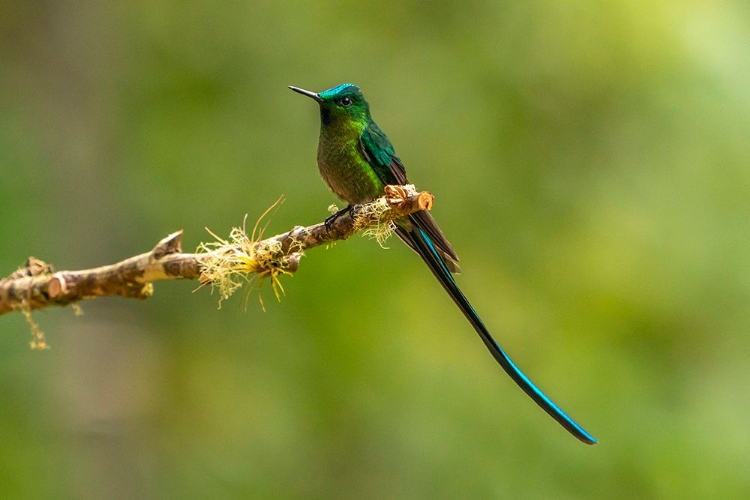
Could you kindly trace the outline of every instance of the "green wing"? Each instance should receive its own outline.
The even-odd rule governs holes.
[[[393,146],[383,131],[372,121],[364,131],[361,137],[361,149],[368,162],[375,171],[381,181],[386,184],[408,184],[404,167],[396,155]]]
[[[385,133],[372,121],[369,126],[365,129],[360,139],[360,146],[365,157],[381,181],[385,184],[398,185],[409,184],[404,167],[400,160],[395,154],[394,148]],[[409,221],[418,228],[426,232],[439,251],[445,264],[451,272],[460,272],[457,262],[458,258],[450,243],[444,235],[428,211],[419,211],[409,216]],[[416,251],[414,243],[408,234],[410,230],[408,227],[399,227],[396,232],[406,244]]]

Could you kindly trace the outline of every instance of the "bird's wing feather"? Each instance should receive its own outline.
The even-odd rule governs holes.
[[[404,166],[396,155],[393,147],[385,133],[372,121],[369,126],[365,129],[360,139],[360,146],[365,157],[383,184],[409,184]],[[419,211],[409,216],[410,222],[428,234],[442,255],[446,264],[453,273],[460,272],[458,265],[458,256],[448,241],[429,212],[425,211]],[[416,251],[410,242],[402,237],[403,241],[409,246]]]
[[[363,132],[360,138],[360,146],[365,157],[374,170],[381,181],[386,184],[408,184],[405,169],[396,156],[392,144],[386,135],[374,122],[370,122]]]

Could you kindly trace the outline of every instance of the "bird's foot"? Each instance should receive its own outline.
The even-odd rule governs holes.
[[[337,220],[341,217],[347,215],[354,217],[355,213],[361,209],[361,204],[356,204],[354,205],[350,205],[344,208],[339,210],[325,219],[324,223],[326,230],[329,234],[334,230],[334,226]]]

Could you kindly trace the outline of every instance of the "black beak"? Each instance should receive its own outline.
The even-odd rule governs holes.
[[[319,95],[318,94],[313,92],[296,87],[292,86],[287,87],[293,91],[311,98],[315,100],[320,103],[324,101],[319,97]]]

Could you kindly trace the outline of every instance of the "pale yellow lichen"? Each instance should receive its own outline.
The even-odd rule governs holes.
[[[26,307],[22,306],[20,310],[31,330],[32,338],[30,342],[30,348],[33,350],[46,350],[50,348],[49,344],[47,344],[45,335],[37,323],[33,319],[30,310]]]
[[[377,199],[372,203],[363,206],[363,209],[355,217],[355,229],[358,230],[364,229],[363,235],[375,239],[382,248],[386,249],[385,243],[395,230],[395,225],[393,221],[384,217],[391,209],[390,205],[386,199],[382,197]]]
[[[283,274],[291,275],[296,267],[302,252],[284,254],[281,250],[281,242],[277,240],[262,241],[263,234],[268,224],[259,229],[261,221],[283,200],[281,198],[259,217],[250,236],[246,233],[244,221],[242,228],[232,228],[228,240],[224,240],[207,228],[207,230],[217,241],[201,244],[197,252],[206,254],[202,261],[201,286],[209,284],[220,292],[219,307],[222,301],[230,297],[245,281],[251,283],[258,277],[258,288],[266,278],[270,278],[275,296],[279,301],[285,292],[278,278]],[[261,306],[265,309],[261,297],[260,299]]]

